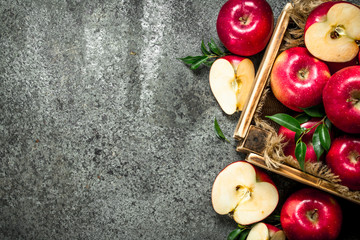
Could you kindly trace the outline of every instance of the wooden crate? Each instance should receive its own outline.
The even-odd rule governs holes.
[[[279,53],[279,50],[283,40],[284,35],[288,29],[289,25],[291,12],[293,8],[291,3],[286,4],[279,17],[273,34],[268,45],[256,75],[252,91],[242,112],[234,133],[234,138],[239,141],[236,151],[247,153],[246,161],[260,167],[310,186],[317,188],[335,195],[349,200],[360,205],[360,198],[352,196],[355,194],[345,194],[339,191],[339,183],[333,182],[327,180],[303,171],[295,167],[282,163],[277,163],[276,166],[270,166],[265,161],[264,153],[270,132],[263,128],[259,127],[254,124],[254,116],[265,91],[267,91],[265,102],[266,107],[263,107],[262,114],[262,118],[266,115],[272,115],[281,112],[285,113],[291,111],[281,104],[276,99],[269,90],[268,81],[274,61]]]

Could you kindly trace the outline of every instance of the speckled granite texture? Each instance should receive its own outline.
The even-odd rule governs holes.
[[[235,140],[229,144],[216,138],[212,121],[216,118],[230,140],[240,114],[229,117],[223,114],[212,95],[208,83],[208,67],[193,72],[176,58],[200,53],[200,41],[213,38],[218,42],[215,26],[217,14],[224,0],[148,0],[82,1],[75,0],[51,1],[43,0],[25,1],[0,1],[0,159],[0,239],[223,239],[237,225],[226,216],[219,216],[213,211],[210,198],[212,182],[219,171],[229,163],[245,157],[235,151]],[[356,239],[360,235],[348,217],[360,212],[359,207],[342,200],[343,206],[352,209],[344,212],[346,222],[341,239]],[[293,191],[304,186],[271,173],[280,190],[281,202]],[[285,1],[269,1],[277,17]]]

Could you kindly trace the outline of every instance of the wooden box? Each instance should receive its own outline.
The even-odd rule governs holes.
[[[351,191],[346,187],[340,184],[340,180],[335,181],[324,178],[320,175],[311,173],[308,171],[303,171],[296,167],[273,159],[268,153],[268,143],[276,134],[278,126],[265,118],[266,115],[272,115],[278,113],[289,113],[290,110],[277,101],[271,92],[269,85],[269,78],[274,61],[279,53],[284,40],[284,35],[289,29],[289,21],[291,24],[291,15],[294,6],[289,2],[283,9],[281,14],[278,18],[272,37],[266,49],[262,60],[258,69],[252,91],[242,112],[234,133],[234,138],[239,141],[236,150],[247,153],[246,160],[255,165],[281,175],[297,181],[322,190],[351,201],[360,204],[360,192]],[[266,128],[261,124],[259,124],[257,120],[268,122],[270,128]]]

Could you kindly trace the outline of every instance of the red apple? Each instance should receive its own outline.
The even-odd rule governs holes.
[[[272,10],[269,4],[264,0],[228,0],[222,7],[218,15],[216,26],[219,38],[226,48],[231,52],[238,55],[249,56],[256,54],[263,50],[267,44],[272,34],[274,26],[274,18]]]
[[[332,172],[339,176],[343,185],[347,186],[351,190],[360,190],[360,139],[353,136],[344,136],[337,138],[333,141],[330,149],[326,157],[326,162]]]
[[[360,133],[360,66],[352,66],[343,69],[337,72],[331,77],[323,90],[323,101],[326,114],[329,120],[338,128],[348,133]]]
[[[322,91],[326,83],[331,76],[327,65],[323,62],[315,58],[303,47],[294,47],[284,51],[276,58],[271,74],[271,88],[276,98],[283,104],[289,108],[296,111],[303,111],[299,108],[306,108],[320,104],[322,99]]]
[[[263,172],[249,163],[244,161],[237,161],[224,168],[218,175],[213,183],[212,192],[212,204],[215,211],[219,214],[223,215],[231,213],[235,221],[242,225],[248,225],[262,220],[271,214],[277,206],[279,199],[279,195],[275,185],[265,172]]]
[[[246,239],[249,240],[264,240],[275,239],[279,240],[281,239],[285,240],[285,236],[283,232],[283,231],[272,225],[260,222],[261,223],[258,223],[253,226],[252,227]]]
[[[237,111],[241,111],[245,104],[251,89],[255,76],[255,69],[253,64],[251,60],[242,57],[229,55],[216,60],[212,65],[210,70],[209,77],[209,81],[212,92],[217,101],[224,112],[229,115],[233,114]]]
[[[287,144],[284,146],[283,151],[286,156],[291,156],[295,159],[296,159],[295,154],[295,149],[296,145],[295,140],[295,132],[292,131],[282,126],[279,129],[278,133],[279,135],[283,135]],[[312,129],[306,134],[302,137],[302,141],[306,144],[307,148],[305,159],[306,162],[315,162],[317,161],[317,157],[312,143],[312,138],[315,131],[316,127]],[[308,129],[314,126],[319,123],[320,120],[321,122],[321,118],[313,118],[309,120],[309,121],[302,124],[300,126],[304,128],[308,128]]]
[[[350,3],[342,1],[339,2],[323,3],[313,10],[310,14],[306,22],[304,36],[305,44],[310,53],[321,60],[329,62],[348,62],[355,58],[359,51],[360,33],[360,8]]]
[[[281,210],[280,219],[283,230],[286,236],[290,240],[333,240],[337,238],[341,230],[342,218],[342,211],[336,199],[329,194],[316,189],[306,188],[293,193],[285,202]]]

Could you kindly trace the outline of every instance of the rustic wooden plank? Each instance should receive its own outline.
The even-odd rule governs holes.
[[[254,85],[253,85],[251,93],[248,98],[246,105],[245,105],[234,133],[234,137],[237,139],[242,139],[246,136],[252,121],[253,116],[263,91],[265,87],[274,62],[281,44],[284,34],[288,26],[290,15],[290,11],[292,7],[291,3],[287,3],[284,8],[278,19],[274,32],[270,40],[265,52],[262,60],[260,64],[259,69],[255,77]]]

